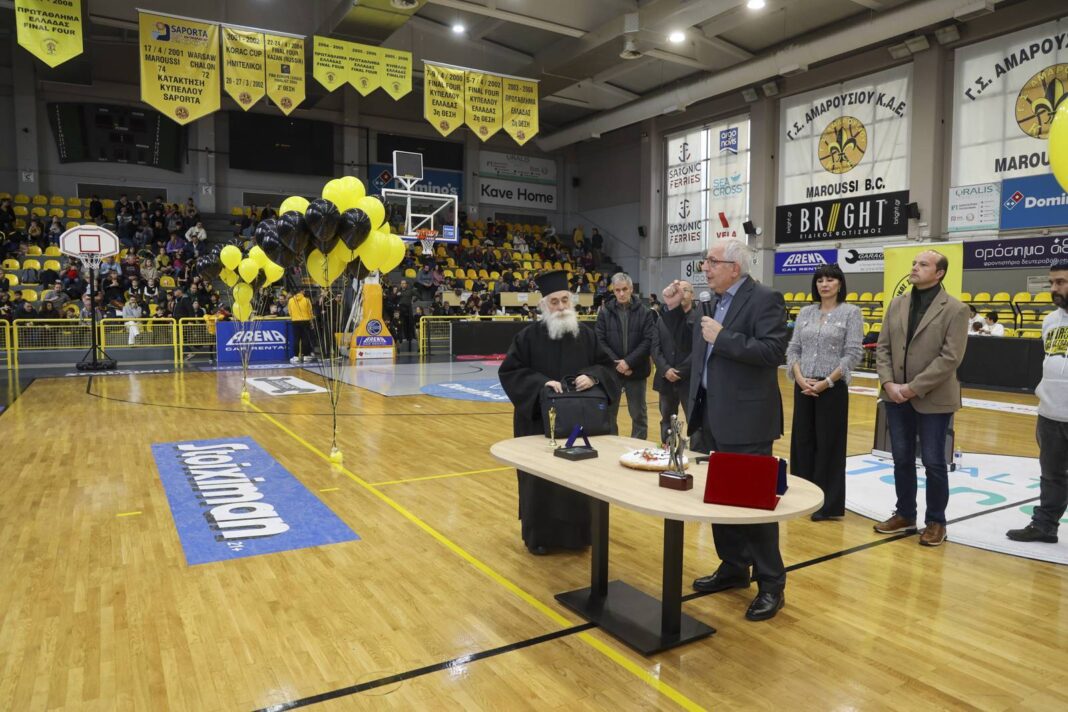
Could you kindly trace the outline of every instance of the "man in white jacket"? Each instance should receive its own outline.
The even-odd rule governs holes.
[[[1068,507],[1068,261],[1052,265],[1050,272],[1050,282],[1052,299],[1057,308],[1045,317],[1042,330],[1045,354],[1042,379],[1035,392],[1040,399],[1036,432],[1040,453],[1040,504],[1034,508],[1031,523],[1021,529],[1009,530],[1006,534],[1009,539],[1022,542],[1056,543],[1059,522]]]

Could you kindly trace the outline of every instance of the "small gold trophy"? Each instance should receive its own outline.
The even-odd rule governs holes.
[[[559,448],[555,437],[555,432],[556,416],[557,414],[555,406],[551,406],[548,412],[550,436],[550,447],[554,449]]]

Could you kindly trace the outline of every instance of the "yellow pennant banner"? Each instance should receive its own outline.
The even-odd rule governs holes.
[[[396,100],[410,93],[412,89],[412,56],[410,52],[383,48],[378,49],[381,60],[380,79],[381,86],[392,98]]]
[[[305,75],[304,42],[303,38],[265,34],[266,64],[266,90],[268,96],[287,116],[305,100]]]
[[[371,46],[353,43],[349,43],[348,47],[349,71],[348,81],[362,96],[366,96],[380,86],[381,76],[381,59],[378,48]]]
[[[81,0],[15,0],[15,4],[18,44],[50,67],[55,67],[81,54],[83,50]]]
[[[503,81],[503,94],[504,130],[521,146],[538,133],[539,127],[538,100],[538,82],[514,79],[505,77]]]
[[[186,124],[220,109],[219,38],[218,25],[147,13],[139,13],[139,42],[142,101],[181,124]]]
[[[464,123],[465,118],[464,105],[465,74],[464,70],[448,68],[424,62],[424,116],[442,136],[447,136]]]
[[[313,78],[331,92],[348,82],[348,47],[352,43],[314,35],[313,42]]]
[[[480,140],[485,141],[501,129],[503,124],[503,107],[502,100],[504,79],[499,76],[482,72],[469,71],[465,72],[465,108],[466,124]]]
[[[265,60],[264,37],[262,33],[239,30],[224,26],[222,43],[225,91],[243,110],[247,110],[265,95]]]

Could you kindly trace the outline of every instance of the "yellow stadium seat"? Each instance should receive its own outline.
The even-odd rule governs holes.
[[[62,255],[62,253],[59,247],[55,245],[49,245],[44,251],[44,256],[54,257],[58,257]]]
[[[499,280],[501,275],[498,271],[491,271],[489,274],[489,278],[493,280]]]
[[[1008,292],[997,292],[992,296],[991,301],[998,302],[1009,302],[1011,298]]]
[[[982,303],[989,302],[991,301],[991,297],[990,293],[986,292],[977,292],[971,301]]]
[[[491,280],[487,284],[487,290],[492,292],[495,288],[496,282]]]
[[[1035,295],[1033,299],[1033,303],[1052,303],[1052,294],[1049,292],[1042,292]]]
[[[17,259],[12,258],[8,258],[3,260],[2,265],[3,270],[17,270],[21,268],[19,263]]]
[[[158,311],[159,305],[155,302],[149,302],[149,316],[155,316]]]
[[[82,219],[83,215],[81,210],[77,208],[69,208],[66,214],[66,218],[77,219]]]
[[[846,302],[853,302],[858,301],[858,294],[855,292],[849,292],[846,296]]]
[[[48,204],[48,200],[47,196],[41,195],[40,194],[33,196],[32,201],[31,201],[33,205],[43,206]]]
[[[26,220],[20,217],[16,219],[14,224],[16,229],[25,230],[27,226]]]
[[[55,206],[63,206],[67,203],[64,198],[60,196],[51,196],[49,200],[49,204]]]
[[[56,217],[63,218],[65,215],[63,208],[58,207],[54,207],[49,209],[48,214],[51,217]]]
[[[443,276],[447,278],[452,278],[455,276],[453,270],[451,269],[443,269]]]
[[[406,268],[403,275],[407,278],[415,278],[417,275],[415,268]]]
[[[23,299],[28,302],[34,302],[38,301],[38,292],[33,289],[22,289],[22,295]]]
[[[880,303],[885,301],[885,296],[884,292],[877,292],[874,296],[874,301],[880,302]]]
[[[82,199],[78,197],[69,197],[66,202],[68,206],[73,207],[80,207],[82,204]]]
[[[106,198],[101,201],[103,208],[107,210],[109,209],[113,209],[115,205],[115,201],[108,198]]]
[[[520,280],[524,279],[524,274],[518,271],[514,271],[512,274],[515,279]]]
[[[487,280],[489,279],[489,272],[484,268],[478,270],[478,275],[477,275],[480,279]]]
[[[959,298],[961,302],[967,303],[972,301],[972,295],[970,292],[966,292],[962,291]]]
[[[865,302],[869,302],[873,301],[873,294],[870,292],[862,292],[859,297],[859,301]]]
[[[1024,329],[1019,332],[1019,336],[1023,338],[1041,338],[1041,330],[1033,329]]]
[[[30,199],[28,195],[19,193],[15,195],[13,200],[16,204],[20,204],[25,205],[30,203]]]
[[[0,278],[6,280],[8,288],[10,288],[18,286],[19,282],[18,276],[14,274],[3,274]]]
[[[11,199],[13,195],[5,191],[4,192],[0,192],[0,200],[5,199]]]
[[[464,269],[457,267],[454,271],[454,277],[462,279],[466,278],[466,273]]]
[[[1018,292],[1012,296],[1012,302],[1017,303],[1030,303],[1032,300],[1031,294],[1028,292]]]
[[[231,215],[236,216],[241,216],[245,215],[245,211],[243,207],[235,206],[231,208]]]
[[[871,332],[880,333],[882,324],[881,322],[876,322],[871,325],[871,329],[870,330]]]
[[[80,223],[76,221],[69,221],[65,224],[66,229],[70,229],[74,227],[77,227]]]
[[[871,331],[871,324],[864,322],[862,326],[863,334],[866,335]]]
[[[14,205],[13,210],[14,214],[19,217],[24,217],[29,215],[29,210],[23,205]]]
[[[22,265],[22,269],[32,269],[41,270],[41,264],[39,260],[35,258],[28,258],[23,260]]]
[[[27,256],[39,256],[43,254],[40,247],[36,245],[30,245],[27,250]]]
[[[49,259],[44,261],[43,266],[44,269],[50,269],[59,272],[62,268],[59,260],[53,259]]]
[[[160,278],[160,287],[167,289],[172,289],[176,287],[176,283],[173,277],[169,275],[165,275]]]
[[[31,215],[39,217],[43,217],[47,216],[47,211],[44,207],[38,206],[34,206],[30,211]]]
[[[464,289],[469,291],[473,289],[473,280],[471,279],[466,279],[464,282]]]

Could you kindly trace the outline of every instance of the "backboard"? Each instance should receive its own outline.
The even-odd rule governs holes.
[[[441,193],[408,189],[382,188],[381,195],[392,230],[405,240],[414,241],[429,233],[436,241],[454,243],[459,241],[458,218],[459,220],[458,197],[450,193]]]
[[[104,258],[119,254],[119,241],[116,235],[107,229],[94,225],[79,225],[64,232],[60,237],[60,249],[63,254],[79,259],[88,266],[95,268],[100,262]]]

